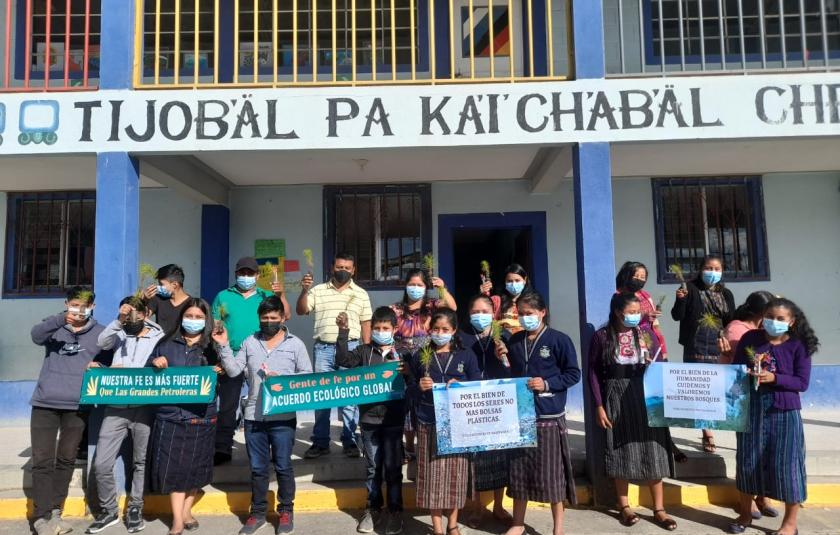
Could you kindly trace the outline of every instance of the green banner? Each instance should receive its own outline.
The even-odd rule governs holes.
[[[397,371],[400,361],[394,361],[382,364],[333,372],[268,377],[263,384],[261,393],[262,403],[262,415],[267,416],[304,410],[312,410],[381,402],[404,398],[405,384],[403,375]]]
[[[83,380],[80,403],[102,405],[145,405],[210,403],[215,397],[217,375],[213,368],[209,367],[175,367],[162,369],[152,368],[91,368],[87,370]]]

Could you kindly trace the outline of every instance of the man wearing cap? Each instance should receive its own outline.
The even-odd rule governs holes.
[[[257,286],[258,265],[254,257],[242,257],[237,262],[235,268],[235,284],[219,293],[213,301],[212,312],[214,319],[221,322],[227,331],[230,346],[235,355],[243,341],[259,329],[259,318],[257,310],[262,301],[272,293]],[[237,425],[236,415],[239,404],[244,374],[234,378],[223,375],[218,378],[217,389],[219,401],[214,464],[222,464],[231,460],[232,456],[233,438]],[[272,286],[273,294],[278,296],[283,303],[287,320],[290,315],[289,306],[285,298],[282,285],[276,282]]]

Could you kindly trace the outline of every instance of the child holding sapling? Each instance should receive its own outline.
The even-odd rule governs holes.
[[[801,505],[807,498],[804,431],[802,422],[800,394],[808,389],[813,356],[819,348],[819,341],[801,309],[789,299],[775,298],[768,303],[763,314],[762,329],[750,331],[741,338],[735,353],[734,364],[747,365],[748,373],[755,378],[757,388],[750,390],[750,425],[748,431],[737,433],[736,472],[736,486],[741,494],[739,516],[729,527],[729,533],[742,533],[751,525],[753,517],[751,510],[754,495],[785,502],[785,514],[777,534],[792,535],[797,534],[797,516]]]
[[[647,282],[648,270],[642,262],[627,261],[621,268],[616,277],[616,291],[634,294],[639,300],[641,308],[641,327],[650,329],[657,338],[663,359],[667,359],[666,341],[660,327],[659,318],[661,314],[662,299],[659,303],[654,302],[653,298],[644,288]]]
[[[676,300],[671,312],[672,318],[680,323],[679,340],[684,349],[683,361],[688,363],[719,364],[721,355],[718,342],[723,330],[733,318],[735,307],[733,294],[721,281],[724,268],[721,257],[714,255],[708,255],[703,260],[700,271],[695,279],[686,282],[679,266],[672,267],[672,271],[682,283],[676,291]],[[714,453],[716,449],[712,432],[704,429],[702,438],[704,452]]]
[[[480,287],[480,293],[489,296],[492,301],[494,309],[494,319],[499,320],[501,324],[511,335],[523,330],[518,321],[518,310],[516,305],[519,296],[532,291],[530,279],[526,271],[521,265],[515,263],[508,266],[505,271],[505,290],[501,296],[492,294],[493,284],[489,277],[482,273],[482,283]],[[489,264],[486,269],[489,273]],[[483,272],[485,266],[481,266]]]
[[[409,366],[410,372],[409,389],[418,399],[417,409],[418,431],[418,461],[417,504],[419,508],[431,510],[434,535],[460,535],[458,523],[458,510],[464,506],[468,495],[471,469],[469,456],[464,454],[440,455],[436,454],[436,421],[432,389],[435,384],[481,380],[481,374],[474,353],[463,349],[457,336],[457,315],[452,309],[440,308],[432,315],[430,323],[430,343],[411,357]],[[445,530],[442,522],[445,514],[447,522]]]

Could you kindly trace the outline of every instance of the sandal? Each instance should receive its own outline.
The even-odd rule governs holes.
[[[502,523],[509,525],[513,524],[513,516],[507,511],[503,509],[502,514],[495,512],[494,510],[492,514],[493,518]]]
[[[184,525],[184,529],[187,531],[194,531],[200,528],[199,521],[195,520],[191,522],[186,522]]]
[[[754,502],[758,510],[752,513],[754,519],[762,518],[760,517],[763,516],[771,518],[775,518],[779,516],[779,511],[771,506],[767,505],[766,498],[761,498],[761,503],[759,502],[759,498],[755,498]]]
[[[712,454],[716,452],[716,446],[713,437],[704,435],[702,438],[702,443],[704,452]]]
[[[688,462],[688,456],[675,445],[672,445],[672,452],[676,463],[681,464]]]
[[[629,505],[621,507],[619,514],[620,516],[620,523],[626,527],[630,527],[636,525],[640,520],[639,516],[632,511]],[[630,515],[625,515],[624,512],[626,510],[630,511]]]
[[[458,532],[457,533],[457,535],[461,535],[460,528],[459,526],[454,526],[456,527],[448,528],[447,529],[447,535],[448,535],[454,531]]]
[[[654,515],[653,519],[654,523],[658,525],[659,527],[668,531],[672,531],[676,530],[677,526],[677,522],[672,519],[673,518],[668,517],[666,511],[662,509],[652,511]],[[659,512],[665,514],[665,519],[660,519],[656,516]]]

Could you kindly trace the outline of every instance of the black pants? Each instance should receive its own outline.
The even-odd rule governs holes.
[[[233,439],[237,426],[236,412],[239,406],[244,374],[238,376],[232,378],[226,375],[219,376],[217,383],[217,392],[219,400],[219,405],[215,444],[215,452],[232,455]]]
[[[30,421],[32,453],[32,494],[34,505],[33,519],[45,518],[53,509],[61,509],[66,498],[75,465],[76,456],[83,433],[85,423],[76,410],[63,410],[33,407]]]

